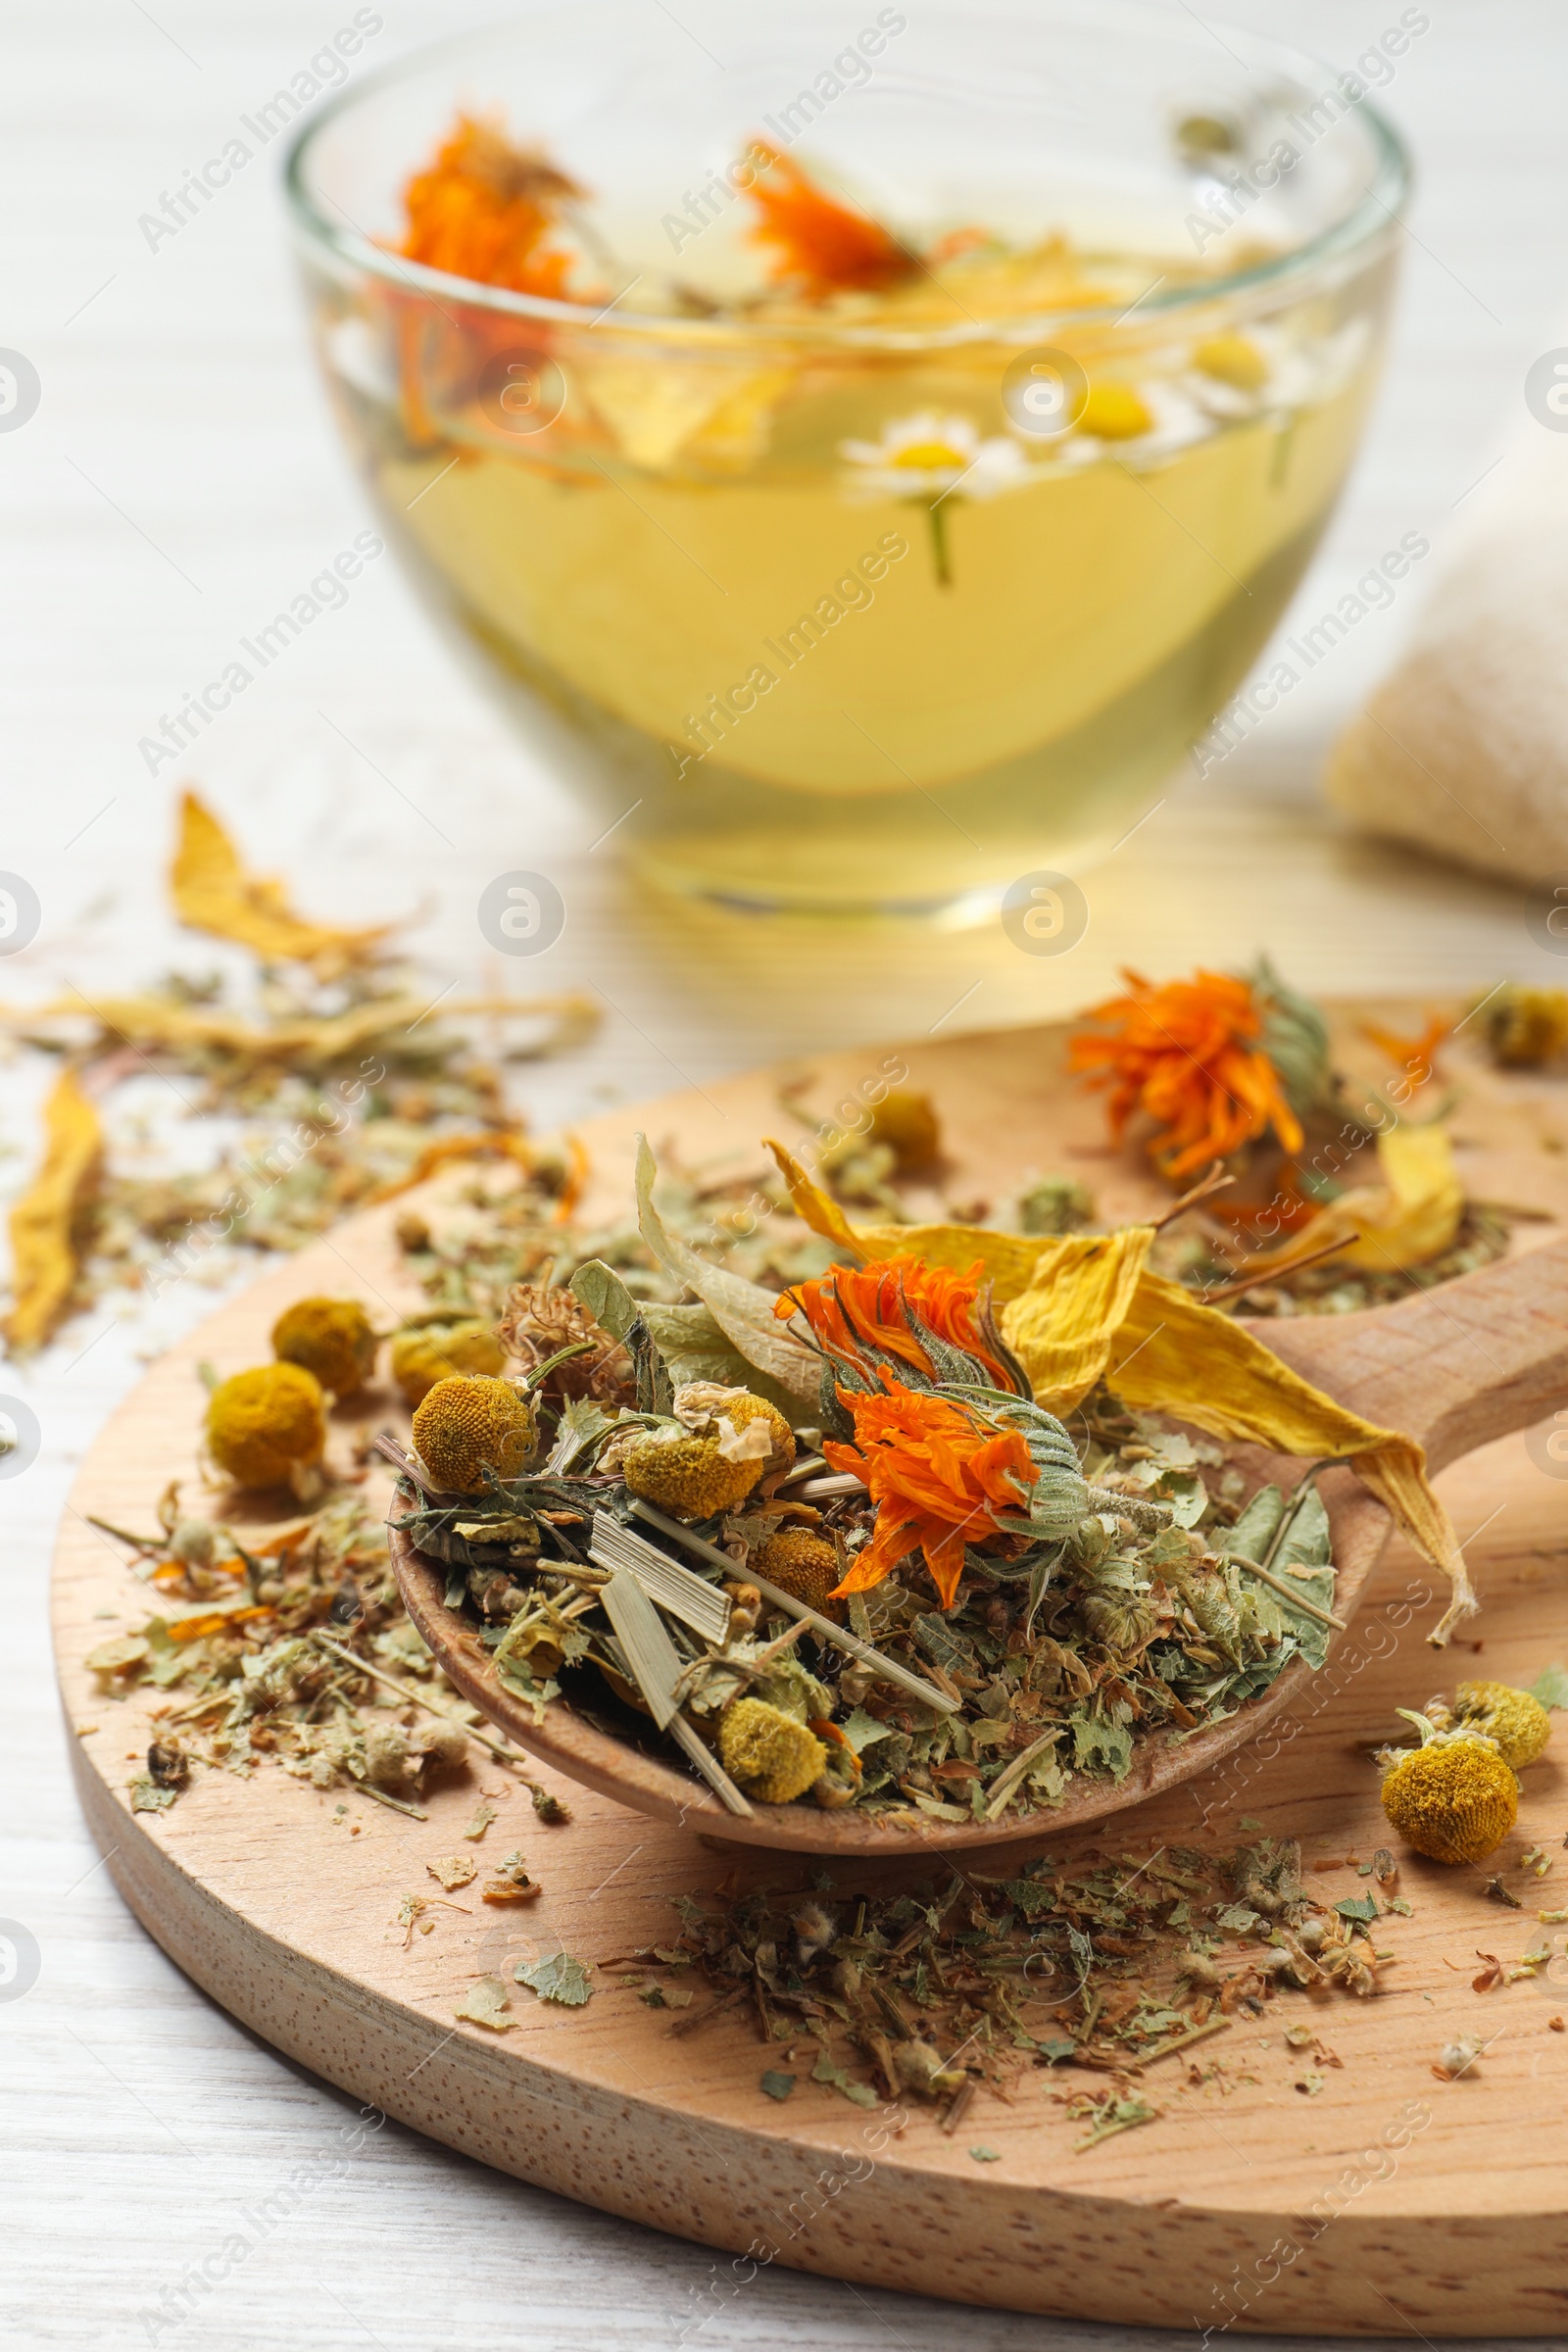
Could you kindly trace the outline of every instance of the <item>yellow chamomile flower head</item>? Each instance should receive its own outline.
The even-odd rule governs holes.
[[[206,1446],[214,1465],[237,1484],[246,1488],[297,1487],[322,1457],[326,1435],[323,1389],[311,1370],[290,1362],[276,1362],[237,1374],[220,1384],[210,1398],[206,1420]]]
[[[1476,1863],[1491,1854],[1516,1825],[1519,1788],[1495,1741],[1466,1729],[1438,1730],[1429,1719],[1399,1710],[1422,1731],[1422,1745],[1387,1756],[1382,1800],[1387,1819],[1399,1837],[1416,1851],[1445,1864]]]
[[[642,1431],[618,1447],[613,1441],[601,1457],[601,1467],[618,1466],[629,1490],[684,1521],[700,1521],[731,1509],[747,1497],[763,1473],[790,1467],[795,1459],[794,1437],[787,1421],[774,1405],[744,1391],[710,1382],[686,1384],[675,1393],[673,1418],[660,1428]]]
[[[720,1758],[726,1771],[744,1791],[767,1803],[786,1804],[807,1793],[823,1773],[827,1762],[824,1744],[804,1723],[764,1701],[744,1696],[727,1707],[720,1718],[718,1735]]]
[[[1486,1735],[1495,1742],[1504,1762],[1516,1772],[1535,1761],[1544,1753],[1552,1733],[1548,1711],[1528,1692],[1494,1681],[1463,1682],[1456,1689],[1452,1712],[1457,1727]],[[1437,1720],[1431,1705],[1427,1713]]]
[[[901,1172],[929,1165],[939,1156],[942,1146],[940,1122],[929,1095],[913,1088],[893,1088],[870,1111],[869,1140],[888,1146]]]
[[[378,1340],[363,1305],[355,1299],[309,1297],[286,1308],[272,1328],[271,1341],[275,1357],[305,1367],[335,1396],[341,1398],[355,1395],[371,1375]]]
[[[1568,992],[1510,984],[1499,989],[1484,1002],[1483,1028],[1494,1058],[1504,1067],[1527,1068],[1543,1066],[1568,1051]]]
[[[836,1617],[842,1613],[842,1605],[829,1598],[842,1574],[834,1544],[806,1528],[788,1528],[768,1537],[751,1556],[749,1568],[817,1611]]]
[[[478,1319],[464,1319],[448,1323],[411,1326],[397,1333],[392,1341],[391,1370],[407,1403],[416,1407],[439,1381],[459,1374],[498,1375],[504,1367],[506,1355],[491,1327]]]
[[[535,1415],[526,1396],[495,1377],[457,1375],[438,1380],[421,1400],[412,1419],[415,1449],[434,1484],[445,1493],[471,1494],[483,1492],[487,1467],[505,1481],[518,1476],[534,1449],[537,1433]]]

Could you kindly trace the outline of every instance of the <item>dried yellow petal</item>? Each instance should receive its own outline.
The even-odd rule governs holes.
[[[1343,1262],[1374,1270],[1412,1267],[1439,1255],[1452,1244],[1464,1214],[1464,1190],[1454,1162],[1451,1139],[1446,1127],[1436,1122],[1417,1127],[1400,1125],[1378,1139],[1377,1155],[1382,1185],[1353,1188],[1332,1205],[1362,1238],[1345,1250]]]
[[[1147,1269],[1152,1227],[1128,1227],[1110,1236],[1022,1237],[963,1226],[856,1228],[778,1145],[773,1145],[797,1212],[812,1230],[871,1260],[904,1253],[961,1270],[982,1259],[993,1282],[1003,1335],[1027,1369],[1037,1401],[1058,1415],[1069,1412],[1102,1378],[1133,1407],[1171,1413],[1217,1436],[1302,1457],[1346,1459],[1416,1546],[1451,1583],[1450,1602],[1431,1639],[1440,1643],[1477,1604],[1451,1524],[1427,1476],[1424,1449],[1411,1439],[1362,1420],[1294,1373],[1243,1326]]]
[[[170,875],[174,910],[185,925],[248,947],[268,961],[297,961],[311,965],[320,978],[328,978],[367,958],[387,935],[387,927],[348,929],[312,923],[293,911],[282,884],[248,872],[226,831],[193,792],[186,791],[181,806],[181,832]]]
[[[81,1089],[74,1071],[68,1068],[60,1077],[45,1107],[45,1152],[33,1181],[12,1209],[10,1223],[13,1256],[13,1306],[4,1326],[10,1347],[19,1353],[44,1345],[68,1312],[80,1268],[76,1232],[102,1163],[102,1133],[96,1109]]]
[[[1103,1236],[1036,1237],[1032,1243],[1036,1263],[1030,1286],[1003,1309],[1002,1333],[1027,1372],[1037,1398],[1054,1411],[1070,1411],[1105,1373],[1107,1334],[1118,1330],[1132,1311],[1154,1228],[1137,1225]]]

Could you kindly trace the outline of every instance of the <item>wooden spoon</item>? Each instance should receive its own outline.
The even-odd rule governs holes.
[[[750,1819],[739,1819],[675,1761],[641,1753],[589,1724],[564,1699],[554,1700],[536,1724],[532,1710],[501,1686],[474,1625],[443,1603],[447,1572],[393,1528],[390,1550],[403,1601],[434,1656],[459,1690],[521,1747],[598,1791],[642,1812],[734,1840],[818,1852],[904,1856],[922,1846],[960,1849],[1032,1838],[1116,1811],[1202,1771],[1243,1744],[1302,1690],[1314,1671],[1299,1659],[1235,1715],[1181,1741],[1159,1731],[1136,1744],[1132,1769],[1122,1784],[1075,1775],[1060,1806],[992,1823],[951,1823],[912,1813],[878,1818],[850,1807],[825,1812],[808,1800],[781,1807],[755,1802]],[[1384,1307],[1349,1314],[1252,1324],[1250,1328],[1293,1369],[1365,1418],[1420,1440],[1434,1471],[1482,1445],[1542,1420],[1568,1400],[1568,1238]],[[1336,1468],[1320,1478],[1337,1566],[1336,1612],[1348,1622],[1391,1531],[1390,1515],[1349,1470]],[[1255,1483],[1296,1484],[1301,1463],[1244,1447],[1235,1456]],[[1434,1570],[1431,1609],[1434,1622],[1445,1603]]]

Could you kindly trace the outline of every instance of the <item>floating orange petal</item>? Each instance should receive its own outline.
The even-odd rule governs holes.
[[[406,257],[450,274],[534,296],[564,300],[571,256],[546,244],[562,204],[584,193],[540,151],[514,147],[496,126],[462,115],[431,167],[411,178],[404,193],[408,226],[401,250]]]
[[[1402,1037],[1375,1023],[1362,1023],[1362,1033],[1399,1065],[1417,1088],[1428,1083],[1436,1071],[1438,1051],[1451,1033],[1452,1024],[1440,1014],[1429,1015],[1419,1036],[1414,1038]]]
[[[875,220],[833,200],[815,185],[793,160],[764,141],[756,140],[750,158],[760,168],[748,191],[762,215],[751,233],[756,240],[775,248],[773,274],[777,280],[799,282],[806,293],[818,298],[840,291],[881,291],[901,281],[920,267],[916,259]]]

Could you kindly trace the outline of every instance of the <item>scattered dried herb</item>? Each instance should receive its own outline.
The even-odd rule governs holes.
[[[827,1865],[798,1889],[762,1885],[728,1898],[678,1896],[679,1935],[634,1956],[658,1986],[695,1971],[715,1997],[671,2029],[681,2035],[746,2004],[760,2036],[793,2063],[815,2045],[808,2080],[862,2106],[911,2096],[953,2121],[986,2088],[1010,2105],[1028,2073],[1073,2067],[1109,2078],[1108,2089],[1063,2093],[1074,2120],[1089,2126],[1082,2148],[1157,2115],[1136,2086],[1143,2071],[1248,2019],[1262,2019],[1279,1996],[1367,1996],[1377,1988],[1379,1962],[1353,1925],[1303,1890],[1295,1842],[1265,1839],[1233,1851],[1163,1847],[1151,1856],[1050,1853],[1002,1878],[955,1868],[876,1892],[837,1885]],[[1315,2032],[1293,2024],[1293,2046],[1313,2047]]]
[[[390,1195],[451,1158],[498,1159],[515,1171],[520,1156],[561,1199],[571,1185],[571,1156],[527,1146],[500,1065],[573,1044],[596,1018],[591,1003],[579,998],[447,1000],[417,972],[385,959],[386,929],[354,930],[303,921],[277,885],[250,876],[222,827],[188,794],[170,887],[181,920],[250,949],[260,961],[250,988],[231,1000],[220,975],[174,976],[143,994],[93,1000],[77,991],[39,1008],[0,1007],[0,1022],[26,1045],[71,1057],[45,1112],[46,1144],[36,1176],[13,1209],[13,1298],[4,1336],[17,1353],[43,1345],[67,1318],[115,1289],[155,1293],[185,1277],[211,1282],[242,1250],[292,1250],[364,1202]],[[116,1117],[116,1095],[125,1081],[157,1074],[173,1080],[194,1114],[220,1114],[219,1151],[211,1166],[147,1175],[141,1108]],[[499,1042],[487,1060],[450,1020],[482,1015]]]

